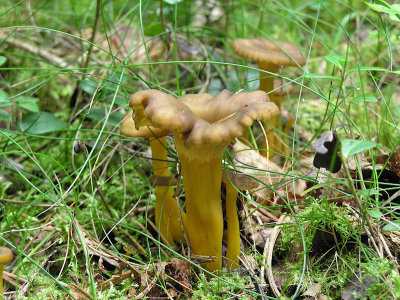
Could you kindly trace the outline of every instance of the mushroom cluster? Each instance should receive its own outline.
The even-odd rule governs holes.
[[[155,90],[147,90],[138,92],[131,96],[130,105],[134,112],[133,119],[137,130],[141,130],[141,127],[149,126],[160,131],[167,131],[173,135],[180,163],[184,186],[186,201],[186,221],[185,228],[192,251],[197,255],[216,257],[214,261],[204,265],[210,271],[221,269],[222,261],[223,214],[221,200],[222,158],[228,144],[236,137],[242,136],[249,126],[256,120],[267,121],[278,115],[279,109],[274,103],[270,102],[266,93],[261,91],[236,93],[232,95],[229,91],[225,90],[214,97],[209,94],[186,95],[176,98],[168,94]]]
[[[279,41],[273,42],[266,38],[260,38],[240,39],[240,38],[233,41],[232,48],[235,53],[243,57],[256,61],[259,67],[262,71],[260,73],[260,90],[267,92],[269,95],[271,100],[280,108],[281,98],[281,93],[271,93],[274,89],[274,78],[279,70],[283,66],[302,66],[306,62],[298,47],[293,43],[285,41]],[[275,152],[281,150],[280,135],[274,135],[271,131],[266,128],[268,140]],[[280,116],[279,114],[276,119],[270,122],[271,126],[275,127],[279,130],[282,130]]]

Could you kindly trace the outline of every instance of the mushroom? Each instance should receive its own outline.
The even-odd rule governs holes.
[[[2,296],[4,295],[3,284],[3,265],[11,262],[13,258],[13,255],[12,250],[6,247],[0,247],[0,295]]]
[[[240,174],[226,168],[223,174],[223,182],[225,183],[226,191],[225,203],[226,205],[227,233],[227,241],[226,260],[229,271],[231,270],[239,268],[240,244],[240,236],[239,223],[236,204],[239,190],[250,190],[256,188],[259,183],[245,174]]]
[[[277,115],[279,111],[276,105],[270,101],[265,92],[260,91],[232,94],[226,90],[214,97],[208,94],[203,94],[184,96],[177,99],[170,95],[156,90],[147,90],[138,92],[131,96],[130,105],[135,112],[134,120],[137,128],[144,126],[152,126],[159,129],[169,129],[174,136],[176,147],[180,161],[186,197],[186,224],[185,229],[188,236],[191,248],[196,255],[217,257],[215,261],[205,264],[206,270],[213,271],[221,269],[222,257],[223,218],[221,200],[222,158],[224,151],[231,140],[235,137],[241,136],[247,127],[251,126],[254,120],[268,120]],[[202,102],[203,106],[197,106],[197,99]]]
[[[160,130],[156,128],[142,127],[137,130],[132,116],[132,110],[124,118],[122,122],[120,131],[122,135],[139,138],[145,138],[149,139],[152,152],[152,159],[153,171],[156,182],[156,188],[155,221],[161,235],[167,241],[169,245],[173,245],[174,241],[181,242],[185,241],[179,215],[179,210],[180,210],[183,227],[186,221],[185,213],[178,206],[173,194],[170,184],[163,186],[157,185],[157,178],[161,179],[169,176],[167,162],[166,139],[165,135],[168,133],[168,130]]]
[[[240,56],[254,60],[258,63],[259,68],[264,70],[260,72],[260,90],[269,93],[270,98],[280,108],[281,97],[273,93],[270,93],[274,88],[274,77],[281,66],[301,66],[305,64],[305,59],[296,45],[290,42],[284,41],[279,41],[273,42],[266,38],[239,39],[233,40],[232,47],[233,51]],[[267,134],[268,140],[275,151],[280,151],[280,135],[274,135],[270,130],[266,130]],[[280,116],[279,116],[272,122],[270,122],[271,126],[276,127],[279,131],[281,126]],[[271,74],[265,75],[266,71]]]

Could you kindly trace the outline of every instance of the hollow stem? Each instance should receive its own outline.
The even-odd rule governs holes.
[[[199,255],[216,257],[215,261],[205,264],[204,267],[210,271],[215,271],[220,269],[222,265],[222,248],[223,226],[223,218],[221,200],[222,162],[222,157],[225,146],[202,145],[186,147],[180,137],[175,136],[175,142],[180,159],[186,197],[186,229],[189,239],[191,248],[194,254]]]
[[[0,264],[0,295],[4,295],[3,284],[3,264]]]
[[[280,152],[281,148],[280,135],[274,132],[272,128],[281,129],[281,123],[280,114],[268,122],[268,124],[264,123],[264,128],[266,132],[269,145],[269,149],[275,152]],[[274,102],[280,110],[281,96],[275,96],[271,92],[274,88],[274,76],[260,71],[260,85],[259,89],[266,92],[269,96],[272,102]],[[260,64],[259,68],[266,71],[276,74],[279,69],[279,65],[271,64]],[[263,149],[267,149],[267,146],[265,142],[263,142],[262,147]],[[267,156],[266,151],[262,151],[262,156]],[[270,157],[274,156],[271,153]]]
[[[228,239],[226,257],[227,265],[229,270],[231,270],[239,268],[240,244],[240,236],[239,223],[238,219],[236,202],[238,194],[237,189],[230,183],[226,183],[226,211],[227,225]]]
[[[156,224],[159,229],[161,234],[171,246],[175,243],[173,241],[184,242],[184,236],[181,223],[179,217],[179,208],[173,194],[172,186],[155,186],[156,194],[155,217]],[[160,138],[150,140],[150,144],[152,153],[154,175],[165,177],[169,176],[167,161],[166,138],[162,137]],[[181,210],[182,222],[184,227],[186,220],[186,214]]]

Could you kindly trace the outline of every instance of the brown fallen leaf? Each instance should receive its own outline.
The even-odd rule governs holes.
[[[171,274],[176,281],[178,283],[182,286],[185,291],[190,292],[192,291],[192,287],[190,283],[191,267],[190,263],[188,261],[181,259],[175,258],[170,259],[170,263],[171,269],[167,268],[166,271],[169,270],[173,273]]]
[[[263,156],[257,151],[253,149],[236,139],[236,141],[232,148],[234,152],[235,162],[235,167],[242,172],[256,178],[259,182],[258,186],[254,189],[253,194],[257,199],[261,199],[269,202],[268,197],[272,192],[276,192],[276,188],[282,185],[282,188],[278,189],[282,195],[286,195],[287,191],[291,191],[293,194],[300,195],[306,188],[306,182],[303,180],[297,180],[293,181],[291,176],[287,176],[285,169]],[[290,178],[291,182],[284,186],[285,180],[285,176]]]

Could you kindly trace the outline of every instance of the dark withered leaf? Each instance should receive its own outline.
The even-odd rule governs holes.
[[[341,168],[341,161],[338,154],[339,146],[340,142],[339,141],[335,129],[326,133],[315,142],[312,145],[316,151],[316,154],[314,158],[313,163],[314,167],[319,168],[324,168],[328,170],[332,173],[337,173]]]

